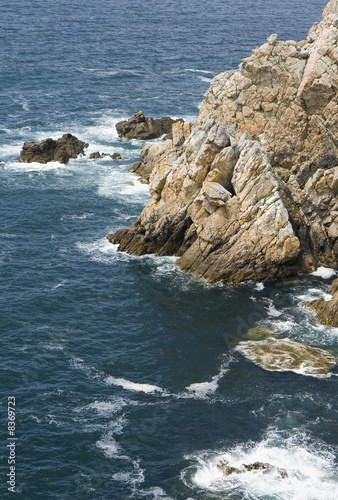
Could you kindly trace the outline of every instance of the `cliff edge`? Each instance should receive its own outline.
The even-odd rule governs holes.
[[[281,278],[299,271],[313,270],[319,263],[336,267],[338,262],[338,118],[337,96],[338,82],[338,0],[331,0],[324,9],[322,21],[311,28],[306,41],[277,41],[277,35],[271,35],[266,42],[241,63],[238,70],[225,72],[215,77],[204,97],[199,116],[194,125],[179,122],[172,125],[172,139],[145,147],[141,153],[142,162],[152,168],[149,184],[152,197],[136,222],[129,228],[108,236],[111,242],[119,244],[119,249],[137,255],[148,253],[179,256],[177,263],[182,269],[213,282],[222,281],[227,282]]]

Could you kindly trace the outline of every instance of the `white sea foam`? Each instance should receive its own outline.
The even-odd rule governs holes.
[[[228,370],[223,368],[218,374],[212,377],[211,381],[207,382],[193,383],[186,387],[187,390],[199,399],[204,399],[208,396],[216,392],[218,388],[220,379],[223,377]]]
[[[156,266],[154,273],[157,276],[162,276],[167,275],[171,273],[180,273],[179,269],[175,264],[179,257],[174,256],[160,257],[154,256],[149,257],[153,258]]]
[[[236,493],[239,497],[257,500],[264,498],[274,498],[282,500],[335,500],[338,496],[338,473],[335,463],[335,452],[319,442],[311,442],[302,434],[295,431],[291,437],[278,432],[271,430],[263,441],[256,443],[251,442],[228,450],[212,453],[208,452],[186,457],[196,463],[182,473],[182,478],[186,485],[199,488],[211,493],[226,494]],[[244,465],[254,464],[256,462],[269,463],[272,467],[268,470],[256,470],[248,471],[243,468]],[[218,466],[223,463],[242,470],[242,473],[233,473],[227,476]]]
[[[0,158],[7,160],[12,159],[10,158],[15,157],[19,159],[21,148],[22,150],[22,142],[18,142],[16,141],[11,143],[3,144],[0,147]]]
[[[328,301],[332,299],[332,295],[321,290],[316,288],[310,288],[306,294],[300,295],[296,297],[300,299],[300,300],[305,301],[309,301],[317,299],[320,297],[324,299],[326,301]]]
[[[90,212],[91,213],[85,213],[81,215],[75,215],[77,214],[70,215],[66,215],[62,216],[60,220],[81,220],[86,219],[90,217],[94,216],[94,213]]]
[[[108,458],[116,457],[120,454],[121,450],[121,447],[114,438],[112,432],[110,432],[103,436],[102,439],[96,442],[97,447],[103,450],[105,454]]]
[[[122,261],[135,260],[142,260],[151,263],[154,267],[154,274],[163,275],[174,271],[178,271],[174,264],[178,258],[174,256],[157,256],[152,254],[141,256],[135,256],[127,254],[128,253],[118,251],[118,244],[113,244],[108,241],[106,237],[90,242],[77,242],[76,247],[82,252],[88,255],[93,261],[109,264],[116,260]]]
[[[76,245],[79,250],[86,254],[90,256],[92,260],[96,261],[107,262],[107,257],[114,258],[116,257],[118,246],[117,244],[115,245],[109,242],[107,238],[104,237],[97,240],[85,243],[83,242],[78,242]]]
[[[282,312],[277,310],[273,303],[274,302],[270,299],[266,299],[268,300],[268,307],[267,311],[269,315],[270,316],[274,317],[278,317],[282,315]]]
[[[202,76],[199,75],[198,78],[202,81],[207,82],[205,83],[210,83],[212,80],[212,78],[209,78]]]
[[[187,72],[192,72],[208,74],[213,75],[213,72],[205,70],[195,69],[191,68],[187,68],[183,70]]]
[[[311,273],[314,276],[322,277],[324,279],[329,279],[336,275],[337,273],[336,271],[330,268],[324,267],[325,266],[320,266],[317,270]]]
[[[264,284],[260,282],[256,284],[255,289],[255,290],[260,291],[262,291],[264,288]]]
[[[43,344],[42,344],[45,349],[49,351],[64,351],[64,346],[57,344],[51,343],[47,344],[45,343]]]
[[[297,295],[297,299],[302,302],[309,301],[317,299],[323,295],[323,291],[321,289],[311,287],[313,288],[310,288],[304,293]]]
[[[132,198],[132,202],[140,202],[146,204],[150,197],[149,186],[140,182],[136,175],[128,172],[121,172],[117,168],[106,173],[106,175],[102,175],[99,181],[98,191],[98,195],[103,197],[119,199]]]
[[[65,285],[67,281],[68,280],[63,280],[63,281],[59,283],[53,287],[52,287],[50,291],[53,292],[59,288],[65,286]]]
[[[6,163],[5,169],[10,170],[14,170],[20,172],[46,172],[66,168],[65,165],[55,161],[49,162],[46,164],[36,162],[28,163],[21,163],[18,161],[10,161]]]
[[[280,334],[285,333],[289,334],[296,329],[298,325],[295,321],[289,320],[283,321],[279,320],[277,321],[273,321],[271,324],[276,333]]]
[[[213,379],[209,382],[194,383],[189,385],[186,389],[189,391],[193,392],[196,396],[201,398],[205,398],[208,394],[216,392],[216,391],[218,387],[218,379],[215,378],[217,377],[213,377]]]
[[[134,488],[145,480],[144,471],[140,465],[139,460],[134,460],[129,457],[125,455],[117,458],[125,460],[131,464],[127,467],[132,467],[132,470],[128,470],[121,472],[116,473],[112,475],[112,480],[120,482],[125,483]]]
[[[163,389],[155,385],[141,383],[137,383],[121,378],[117,378],[112,376],[108,376],[104,381],[109,385],[120,386],[127,390],[148,393],[152,393],[157,392],[164,393]]]
[[[173,497],[169,497],[161,487],[151,487],[153,488],[138,490],[138,492],[137,493],[139,497],[144,497],[149,500],[175,500],[171,498]],[[189,498],[186,500],[194,500]]]
[[[205,399],[209,397],[216,392],[219,386],[219,382],[224,376],[228,371],[228,365],[230,361],[228,357],[227,362],[223,363],[218,373],[212,377],[210,381],[201,382],[197,383],[193,383],[186,387],[188,393],[184,393],[179,396],[183,397],[193,397],[197,399]]]
[[[86,408],[94,409],[98,414],[103,415],[112,414],[117,413],[122,410],[122,408],[129,405],[129,402],[122,398],[117,397],[112,401],[95,401],[86,406]]]

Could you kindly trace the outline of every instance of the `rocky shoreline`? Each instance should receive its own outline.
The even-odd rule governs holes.
[[[182,269],[208,281],[232,283],[247,280],[278,279],[300,272],[310,272],[320,264],[332,267],[338,266],[338,116],[337,97],[338,81],[336,67],[338,60],[338,0],[330,0],[323,13],[323,20],[311,28],[307,39],[301,42],[279,41],[274,34],[235,70],[215,77],[205,95],[198,118],[193,126],[180,122],[172,123],[172,138],[142,149],[140,168],[147,171],[152,198],[132,227],[107,236],[112,243],[118,243],[120,250],[137,255],[149,253],[180,256],[177,264]]]
[[[134,224],[107,236],[108,240],[119,245],[119,250],[134,254],[178,255],[177,265],[183,270],[210,282],[233,283],[249,280],[279,279],[302,272],[311,272],[320,265],[338,268],[338,111],[337,100],[338,78],[336,69],[338,62],[338,0],[331,0],[324,9],[322,22],[313,24],[305,41],[278,41],[276,34],[272,35],[233,71],[227,71],[215,77],[204,97],[198,118],[193,125],[167,117],[156,119],[145,117],[141,110],[128,120],[117,123],[116,128],[120,138],[146,140],[165,136],[164,140],[144,146],[140,153],[140,159],[130,170],[140,176],[142,182],[149,183],[151,199]],[[62,138],[24,143],[19,162],[39,162],[58,161],[65,164],[71,159],[83,154],[88,145],[71,134],[64,134]],[[317,300],[308,305],[317,315],[318,321],[338,327],[338,292],[335,286],[332,301]],[[110,158],[117,161],[121,155],[96,152],[90,155],[90,159]]]

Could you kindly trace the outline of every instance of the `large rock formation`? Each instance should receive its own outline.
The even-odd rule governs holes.
[[[43,163],[44,164],[51,161],[57,161],[64,164],[68,163],[69,159],[73,158],[77,158],[80,154],[85,155],[84,149],[88,147],[88,144],[78,139],[74,136],[70,134],[64,134],[61,139],[55,140],[50,138],[35,142],[25,142],[21,152],[19,161],[28,163],[35,162]]]
[[[331,293],[333,297],[330,301],[325,301],[323,297],[310,302],[305,303],[305,305],[315,312],[319,322],[331,326],[338,327],[338,279],[333,281],[331,288]]]
[[[337,71],[338,53],[338,0],[331,0],[324,11],[322,21],[312,27],[306,40],[298,43],[292,41],[278,42],[276,35],[271,35],[266,43],[254,51],[251,56],[243,61],[238,70],[224,73],[215,77],[205,95],[198,119],[192,129],[181,123],[172,124],[173,138],[159,145],[148,146],[141,154],[143,167],[151,170],[149,185],[152,198],[136,222],[129,228],[108,236],[111,241],[120,244],[120,249],[137,255],[148,253],[180,255],[177,263],[181,268],[211,281],[233,282],[248,279],[280,278],[296,272],[312,270],[320,262],[333,267],[338,265],[338,114],[337,99],[338,77]]]
[[[171,134],[171,125],[177,121],[169,117],[163,117],[158,119],[154,119],[151,117],[145,117],[141,110],[128,120],[117,122],[116,127],[119,137],[123,138],[145,140],[153,139],[160,137],[164,134]]]

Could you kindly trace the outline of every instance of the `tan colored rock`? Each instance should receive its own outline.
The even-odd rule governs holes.
[[[294,341],[287,338],[281,339],[270,337],[264,340],[254,341],[243,341],[238,343],[235,349],[251,361],[269,371],[276,371],[280,372],[291,371],[301,374],[321,378],[326,377],[330,375],[330,371],[336,364],[336,360],[334,356],[327,351]]]
[[[143,147],[140,153],[141,161],[136,163],[131,167],[130,172],[133,172],[140,176],[145,183],[149,183],[150,175],[155,165],[160,161],[167,165],[171,163],[175,159],[177,155],[173,147],[171,139],[166,141],[153,144],[149,144]]]
[[[266,42],[241,63],[238,70],[225,72],[215,77],[204,97],[199,116],[193,127],[183,123],[174,123],[172,140],[146,147],[141,151],[142,165],[146,167],[152,198],[134,225],[108,238],[120,245],[120,249],[133,253],[177,254],[180,258],[176,263],[183,269],[210,281],[236,282],[247,279],[280,278],[301,271],[313,270],[319,263],[338,267],[338,117],[337,94],[338,17],[337,0],[331,0],[324,11],[322,21],[311,28],[304,42],[278,41],[276,35],[271,35]]]
[[[284,273],[293,272],[300,248],[299,242],[293,231],[287,212],[280,195],[278,181],[264,152],[259,144],[245,135],[238,144],[226,133],[224,127],[209,120],[200,127],[195,127],[184,145],[184,153],[171,163],[163,163],[161,151],[150,178],[150,189],[153,199],[143,211],[138,221],[126,233],[119,233],[111,240],[120,244],[120,249],[136,253],[143,253],[146,248],[161,254],[171,252],[181,256],[178,263],[181,268],[211,281],[240,281],[244,279],[261,279],[280,276]]]
[[[331,326],[338,327],[338,279],[335,279],[331,286],[331,293],[333,296],[332,300],[326,301],[322,298],[309,302],[305,303],[305,305],[315,312],[317,318],[319,322]]]

